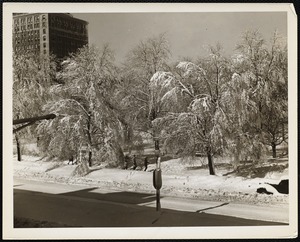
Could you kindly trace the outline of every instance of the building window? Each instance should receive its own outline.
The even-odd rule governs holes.
[[[43,47],[46,48],[46,43],[43,43]]]
[[[45,42],[46,40],[46,36],[44,34],[43,39]]]
[[[43,34],[46,34],[46,29],[43,29]]]
[[[48,53],[46,52],[48,51],[44,50],[44,54]]]

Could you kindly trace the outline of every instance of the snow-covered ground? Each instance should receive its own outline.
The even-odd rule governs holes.
[[[288,168],[278,171],[268,172],[262,177],[258,178],[242,177],[235,174],[230,174],[230,170],[226,164],[220,165],[216,164],[216,169],[217,175],[209,176],[207,168],[203,167],[201,160],[196,160],[191,163],[184,162],[180,159],[172,159],[161,163],[163,185],[160,194],[165,195],[183,197],[200,198],[205,200],[214,201],[235,202],[253,204],[268,204],[277,205],[288,204],[288,195],[278,193],[272,186],[263,183],[267,182],[278,184],[282,178],[288,178]],[[85,177],[71,176],[77,165],[67,165],[68,161],[61,162],[51,161],[37,157],[24,155],[22,161],[18,162],[15,155],[13,160],[14,172],[14,176],[18,178],[51,182],[57,183],[76,184],[91,186],[95,186],[117,190],[155,193],[153,186],[153,175],[151,171],[155,168],[155,164],[150,164],[146,172],[139,170],[127,170],[107,168],[103,166],[95,167]],[[268,191],[273,192],[273,195],[259,194],[255,191],[260,187],[267,187]]]

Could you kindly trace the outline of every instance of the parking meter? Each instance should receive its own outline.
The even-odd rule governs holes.
[[[162,185],[162,177],[161,170],[159,169],[155,169],[153,172],[153,184],[154,188],[158,190],[161,189]]]
[[[156,190],[156,210],[159,211],[160,211],[161,207],[160,202],[160,190],[162,186],[162,173],[160,167],[160,162],[161,158],[159,157],[158,157],[156,165],[156,168],[153,173],[153,185]]]

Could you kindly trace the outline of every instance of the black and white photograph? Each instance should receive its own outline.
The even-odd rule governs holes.
[[[297,16],[292,4],[111,4],[11,3],[4,6],[5,31],[4,35],[3,118],[4,123],[3,190],[3,225],[5,237],[11,239],[67,239],[191,239],[224,238],[292,238],[298,236],[297,188],[297,43]]]

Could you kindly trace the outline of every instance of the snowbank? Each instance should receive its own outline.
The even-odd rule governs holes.
[[[190,197],[213,201],[219,201],[230,202],[237,201],[241,203],[257,204],[264,203],[275,205],[288,204],[288,195],[280,194],[273,188],[264,182],[274,183],[278,183],[282,177],[287,177],[288,173],[288,169],[278,172],[267,173],[265,177],[261,178],[246,178],[237,176],[233,174],[224,176],[228,171],[225,166],[219,166],[216,176],[210,176],[207,169],[203,164],[195,162],[191,165],[184,164],[181,159],[174,159],[162,162],[161,166],[163,177],[163,185],[161,191],[162,196],[165,195],[183,197]],[[37,157],[23,156],[23,162],[18,162],[14,156],[14,176],[18,178],[51,182],[58,183],[77,184],[91,186],[96,186],[106,188],[113,190],[121,190],[142,192],[155,193],[152,183],[152,171],[155,167],[153,164],[149,165],[146,172],[139,170],[130,170],[112,169],[101,167],[94,167],[90,173],[83,177],[76,177],[70,176],[76,167],[76,165],[67,165],[68,161],[60,162],[46,161]],[[275,194],[271,195],[259,194],[256,191],[258,187],[266,187]]]

